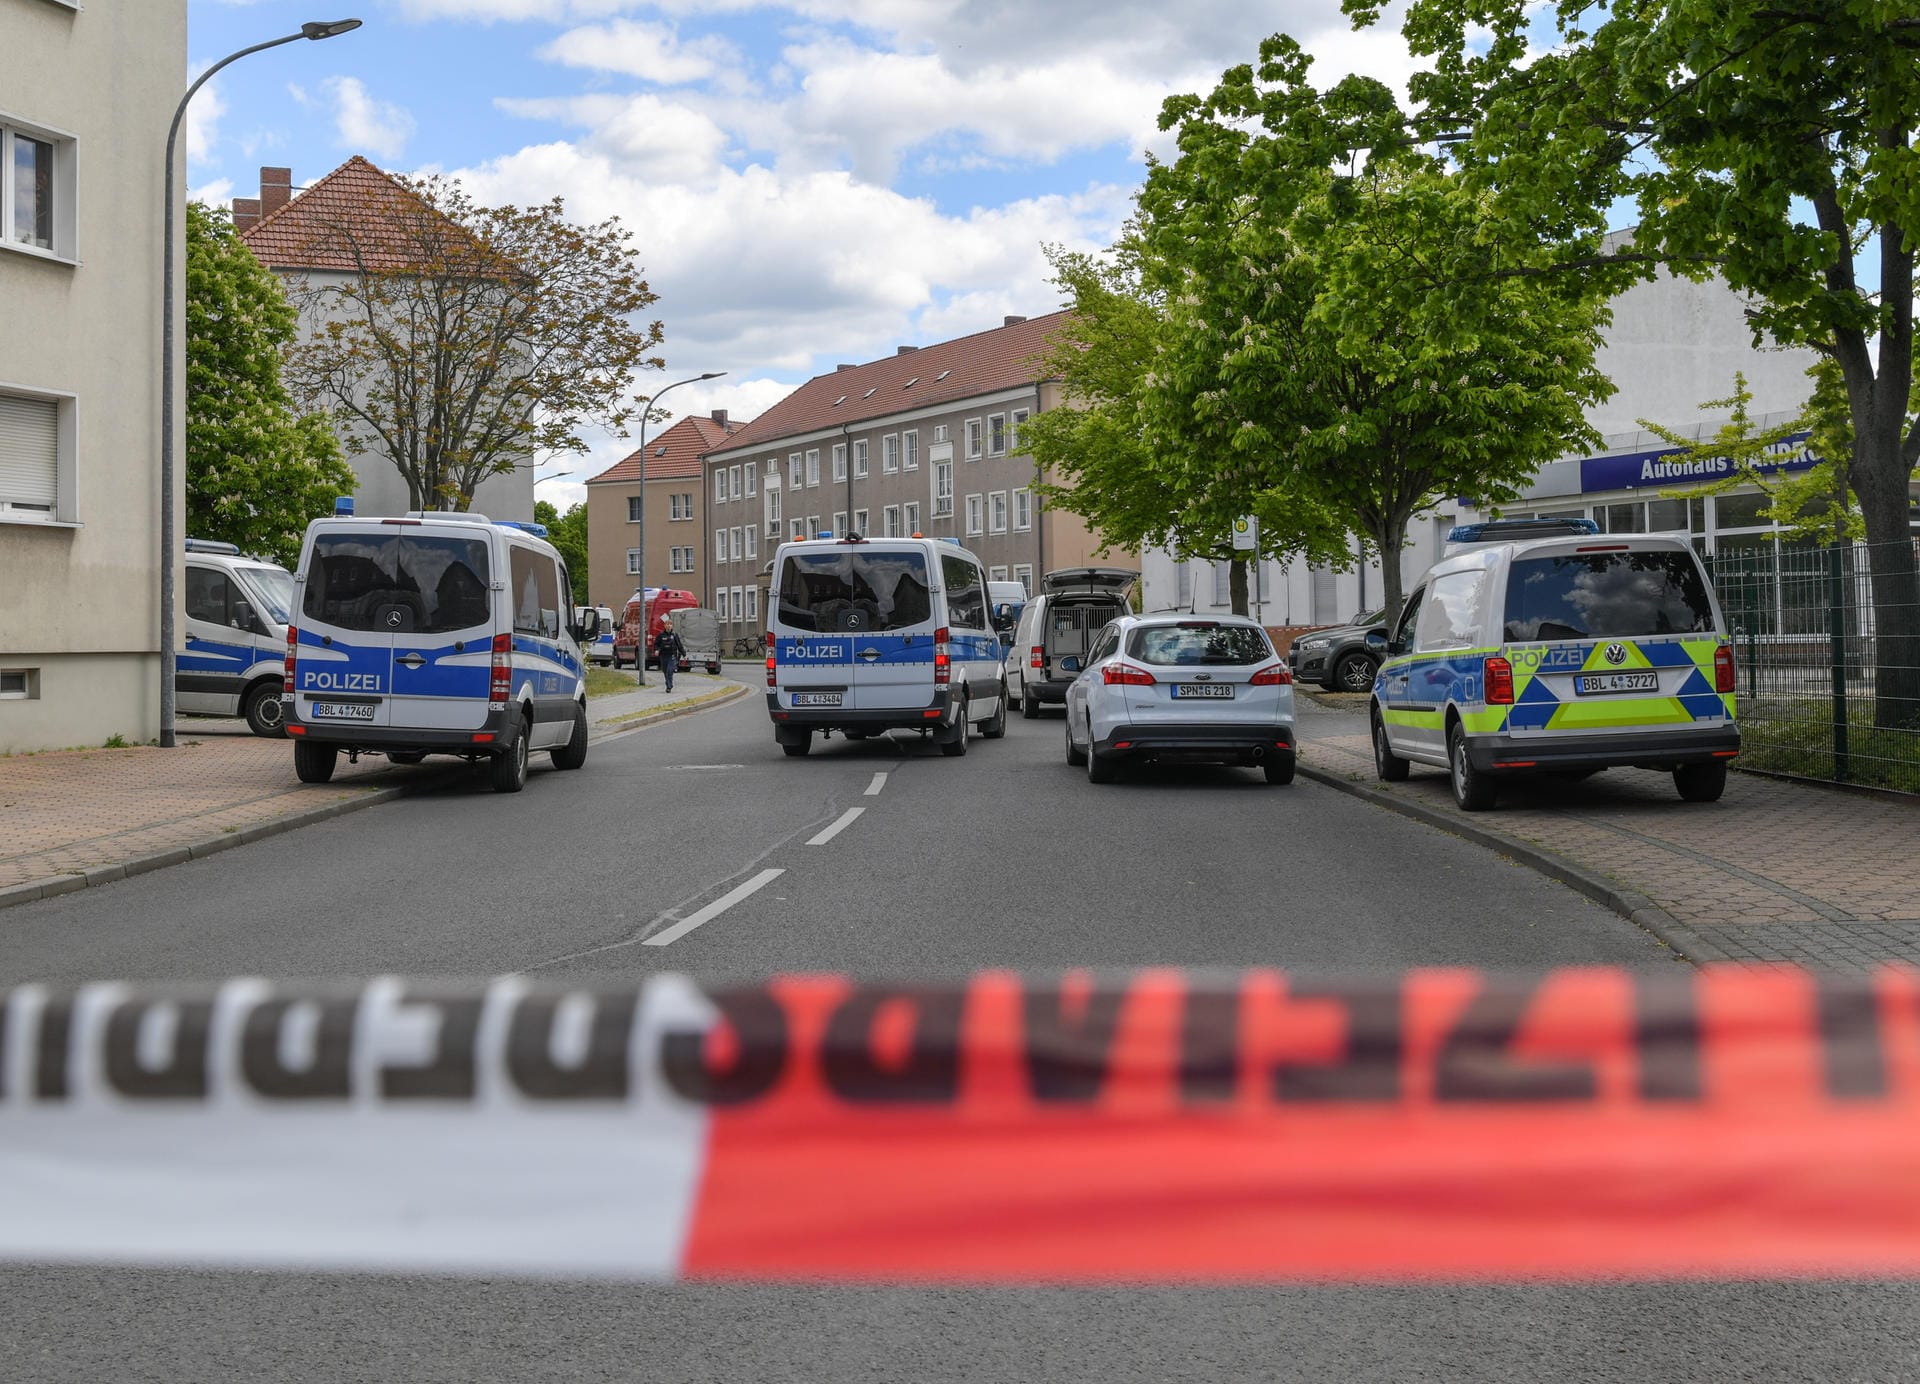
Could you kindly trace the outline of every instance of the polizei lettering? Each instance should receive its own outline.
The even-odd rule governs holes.
[[[345,692],[375,692],[381,690],[381,680],[378,674],[366,673],[336,672],[303,668],[301,682],[303,689]]]

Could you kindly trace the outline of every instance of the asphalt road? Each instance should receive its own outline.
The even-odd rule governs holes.
[[[1346,971],[1438,963],[1517,968],[1579,962],[1674,966],[1656,942],[1606,911],[1494,854],[1304,780],[1282,789],[1238,769],[1152,770],[1103,788],[1063,764],[1057,713],[951,760],[914,741],[829,742],[801,761],[778,752],[757,699],[600,743],[578,775],[537,769],[519,798],[428,767],[420,795],[207,859],[0,914],[0,981],[371,974],[618,976],[664,967],[732,978],[796,969],[946,977],[986,966],[1276,965]],[[1920,1375],[1920,1295],[1901,1285],[1626,1285],[1598,1288],[1037,1291],[748,1289],[34,1268],[0,1269],[0,1376],[28,1379],[1421,1379],[1891,1379]],[[776,869],[758,890],[716,914],[708,905]],[[1302,736],[1340,721],[1303,706]]]

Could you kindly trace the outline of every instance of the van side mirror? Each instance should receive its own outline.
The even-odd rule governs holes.
[[[249,602],[237,599],[234,604],[231,627],[246,632],[259,632],[261,626]]]
[[[1082,671],[1082,662],[1079,656],[1069,655],[1060,658],[1059,665],[1062,672],[1077,674]]]
[[[1367,650],[1371,653],[1381,656],[1387,655],[1390,651],[1389,641],[1386,634],[1378,630],[1371,630],[1364,635],[1364,643]]]

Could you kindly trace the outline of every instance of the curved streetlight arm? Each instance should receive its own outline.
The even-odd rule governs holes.
[[[178,132],[193,97],[215,74],[243,57],[301,39],[320,40],[348,32],[362,25],[358,19],[306,23],[299,32],[243,48],[219,60],[199,76],[190,86],[176,108],[167,135],[164,172],[161,436],[160,459],[161,524],[160,659],[161,694],[159,744],[168,748],[175,745],[176,696],[175,561],[179,541],[174,511],[174,309],[175,219],[174,169]]]
[[[635,655],[636,686],[646,687],[645,668],[647,653],[648,629],[645,563],[646,547],[645,535],[646,433],[648,417],[657,400],[672,390],[683,385],[721,377],[726,371],[706,373],[667,385],[650,396],[643,396],[645,403],[640,422],[639,445],[637,530],[638,580],[640,616]]]

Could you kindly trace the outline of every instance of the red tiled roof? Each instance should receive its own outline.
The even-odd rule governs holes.
[[[364,157],[357,154],[239,235],[267,268],[353,271],[360,267],[349,246],[348,231],[373,270],[404,270],[416,261],[418,253],[404,229],[406,214],[418,214],[420,200]]]
[[[1068,315],[1064,310],[812,378],[725,441],[726,451],[838,427],[926,406],[1031,385],[1040,378],[1035,360],[1049,350],[1049,339],[1059,331]]]
[[[659,434],[648,438],[645,444],[647,481],[700,478],[702,470],[701,456],[720,445],[750,425],[730,422],[724,427],[706,415],[691,415],[681,419]],[[631,482],[639,475],[641,451],[637,450],[607,470],[589,479],[587,484]]]

